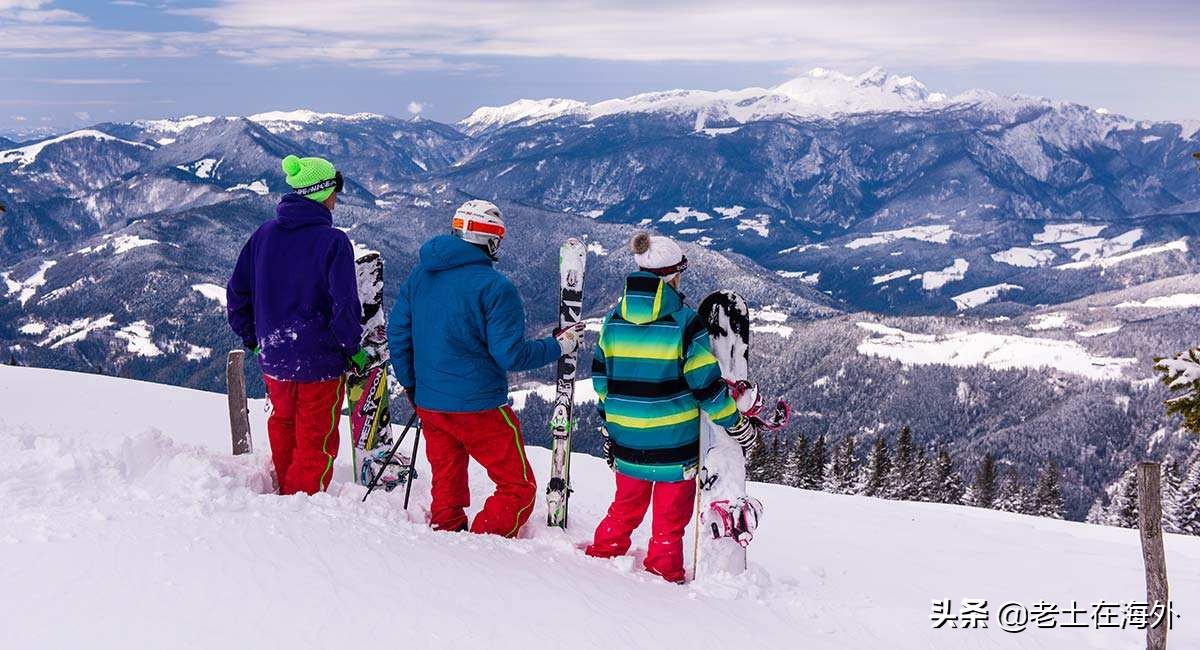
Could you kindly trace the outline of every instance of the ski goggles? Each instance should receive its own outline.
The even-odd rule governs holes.
[[[344,185],[344,178],[338,170],[333,178],[324,180],[314,184],[300,188],[296,188],[292,191],[302,196],[306,196],[327,190],[332,188],[334,192],[340,193],[343,189]]]
[[[463,217],[455,216],[452,221],[452,229],[457,232],[475,233],[497,237],[503,239],[507,230],[503,225],[484,222],[476,220],[465,220]]]
[[[688,261],[685,255],[679,262],[673,265],[657,268],[641,268],[642,271],[650,273],[660,277],[667,277],[683,271],[688,268]]]

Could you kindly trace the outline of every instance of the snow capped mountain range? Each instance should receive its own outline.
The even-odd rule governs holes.
[[[1016,96],[1003,97],[987,91],[972,90],[953,97],[931,91],[921,82],[910,76],[891,75],[876,67],[856,76],[819,68],[773,87],[715,91],[679,90],[645,93],[621,99],[611,99],[590,104],[570,99],[523,99],[500,107],[481,107],[458,123],[465,132],[477,134],[511,125],[529,125],[566,116],[577,116],[587,121],[613,114],[662,112],[697,116],[697,130],[708,124],[739,124],[782,116],[827,118],[868,113],[925,111],[969,106],[985,107],[989,110],[1014,112],[1025,106],[1051,103],[1041,98]],[[1117,122],[1128,121],[1111,115],[1106,121]],[[1101,110],[1097,116],[1109,115]]]
[[[218,298],[237,250],[287,189],[278,162],[287,153],[329,156],[348,179],[335,219],[354,239],[383,251],[391,280],[404,276],[425,237],[445,231],[448,214],[467,197],[499,202],[513,230],[501,265],[525,295],[532,332],[554,321],[555,250],[568,235],[585,238],[592,254],[585,315],[595,318],[611,303],[629,266],[625,244],[634,229],[651,229],[681,241],[689,253],[689,294],[735,286],[768,320],[756,321],[756,374],[806,408],[796,427],[835,438],[909,424],[924,441],[970,455],[990,450],[1019,464],[1045,461],[1025,441],[1048,436],[1070,490],[1067,505],[1077,517],[1143,448],[1159,453],[1183,443],[1159,408],[1162,395],[1149,376],[1151,358],[1191,344],[1180,322],[1200,326],[1200,312],[1180,295],[1200,294],[1200,180],[1190,156],[1200,139],[1189,125],[1132,120],[1068,102],[1000,97],[979,90],[946,98],[912,79],[873,70],[858,76],[815,70],[774,87],[726,91],[665,91],[589,104],[569,99],[529,100],[478,110],[458,125],[369,114],[275,111],[243,117],[200,116],[103,124],[33,142],[4,144],[0,161],[0,345],[16,361],[217,389],[224,374],[220,351],[233,345]],[[1063,416],[1075,412],[1105,414],[1097,426]],[[1082,458],[1068,439],[1091,445]]]

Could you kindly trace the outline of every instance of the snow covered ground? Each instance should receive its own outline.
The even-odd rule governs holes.
[[[858,326],[869,333],[855,348],[861,355],[890,359],[909,365],[941,364],[960,367],[983,366],[999,370],[1023,368],[1047,368],[1095,380],[1119,379],[1138,359],[1094,355],[1085,347],[1074,341],[987,332],[957,331],[938,335],[915,333],[871,322],[858,322]],[[1054,327],[1065,327],[1065,320]]]
[[[1034,629],[1013,635],[998,628],[993,613],[1002,601],[1072,603],[1131,601],[1144,595],[1140,552],[1135,532],[955,506],[903,503],[754,484],[767,510],[750,554],[752,570],[742,577],[703,576],[685,587],[670,585],[637,571],[635,557],[602,562],[579,552],[611,496],[611,475],[599,459],[575,456],[571,528],[565,532],[545,528],[542,502],[519,541],[432,532],[422,524],[428,503],[428,479],[417,480],[411,512],[402,511],[400,494],[377,494],[364,505],[341,457],[331,492],[313,497],[271,495],[262,403],[251,405],[257,453],[231,457],[225,403],[221,395],[98,376],[0,366],[0,628],[9,648],[370,648],[377,647],[536,649],[692,648],[819,649],[1138,648],[1143,632],[1131,629]],[[1196,615],[1200,594],[1200,539],[1167,536],[1167,549],[1177,619],[1171,647],[1200,645]],[[932,599],[986,598],[993,605],[990,629],[931,629]],[[543,483],[549,454],[532,447],[530,458]],[[471,483],[479,504],[488,482],[475,467]],[[635,537],[635,555],[645,549],[645,529]]]

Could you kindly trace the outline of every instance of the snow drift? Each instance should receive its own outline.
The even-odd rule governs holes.
[[[231,457],[224,396],[152,384],[39,369],[0,367],[0,616],[8,648],[363,648],[370,647],[572,649],[691,647],[814,648],[1129,648],[1141,642],[1139,630],[1054,629],[1025,631],[930,629],[932,599],[1083,603],[1140,599],[1143,593],[1140,552],[1135,532],[954,506],[894,502],[753,484],[750,490],[766,504],[766,515],[750,553],[751,571],[740,577],[704,576],[684,587],[666,584],[636,569],[647,531],[638,531],[634,556],[606,562],[585,557],[579,549],[611,498],[611,476],[601,460],[576,456],[570,530],[545,528],[543,503],[518,541],[430,531],[423,523],[428,503],[428,479],[418,479],[410,512],[402,511],[400,494],[379,494],[360,504],[363,489],[349,483],[344,451],[330,494],[285,497],[267,494],[271,482],[262,402],[251,406],[257,453]],[[1200,540],[1168,535],[1167,548],[1177,620],[1172,645],[1189,648],[1200,641],[1200,631],[1190,622],[1200,595]],[[549,454],[534,447],[530,459],[543,482]],[[471,484],[478,501],[486,493],[487,481],[475,467]]]

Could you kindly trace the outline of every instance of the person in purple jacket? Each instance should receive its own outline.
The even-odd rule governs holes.
[[[242,249],[227,287],[228,320],[232,329],[258,357],[272,407],[268,432],[280,494],[313,493],[327,489],[339,445],[338,424],[345,392],[345,374],[351,365],[361,368],[366,362],[366,352],[361,348],[362,328],[353,248],[347,234],[333,226],[332,214],[343,179],[330,162],[320,158],[289,155],[281,163],[293,192],[283,196],[276,209],[276,217],[259,227]]]

